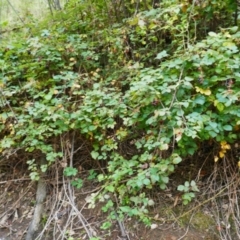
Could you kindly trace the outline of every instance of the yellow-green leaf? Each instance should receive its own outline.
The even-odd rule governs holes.
[[[224,105],[223,104],[218,102],[216,106],[219,111],[222,112],[224,109]]]
[[[199,92],[204,95],[209,96],[211,95],[211,90],[209,89],[203,89],[199,87],[195,87],[197,92]]]

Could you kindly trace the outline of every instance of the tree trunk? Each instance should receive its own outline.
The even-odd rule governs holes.
[[[60,0],[55,0],[55,6],[56,10],[61,10],[61,7]]]
[[[46,196],[46,184],[44,179],[43,178],[43,174],[39,179],[37,187],[36,200],[36,204],[34,212],[33,218],[29,226],[25,240],[35,240],[37,231],[39,229],[40,223],[42,217],[43,209],[44,209],[43,206]],[[42,159],[41,164],[44,164],[45,160],[43,160]]]

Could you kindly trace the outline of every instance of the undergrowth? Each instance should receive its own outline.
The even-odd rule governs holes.
[[[11,157],[13,153],[24,152],[32,180],[37,180],[57,161],[63,168],[63,174],[72,179],[72,185],[81,188],[83,179],[75,177],[78,171],[77,163],[90,170],[94,165],[95,171],[90,173],[102,183],[102,188],[88,199],[89,207],[94,207],[96,201],[106,202],[103,211],[108,212],[110,218],[129,216],[136,216],[149,225],[148,209],[155,203],[147,194],[150,188],[166,189],[172,174],[183,159],[198,152],[202,142],[219,149],[211,160],[217,162],[225,157],[227,152],[239,142],[239,134],[240,112],[239,108],[240,84],[239,32],[236,19],[237,7],[235,1],[175,1],[133,1],[124,5],[122,1],[117,1],[119,5],[118,10],[112,1],[69,1],[64,10],[56,13],[42,22],[29,27],[32,31],[25,33],[20,33],[13,39],[7,39],[1,47],[0,100],[0,150],[2,159]],[[194,198],[198,188],[196,182],[190,179],[177,187],[182,193],[183,204],[187,204]],[[83,153],[89,157],[90,165],[77,161]],[[42,165],[39,160],[43,154],[48,162]],[[109,227],[111,221],[105,221],[103,228]],[[239,165],[239,159],[235,158],[236,166]]]

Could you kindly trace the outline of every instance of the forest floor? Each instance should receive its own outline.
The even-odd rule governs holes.
[[[86,198],[92,193],[97,191],[100,187],[96,181],[85,180],[82,188],[73,192],[66,187],[67,183],[47,180],[47,195],[41,225],[42,229],[39,232],[39,239],[49,240],[55,239],[78,240],[90,239],[88,233],[102,240],[190,240],[210,239],[208,240],[220,239],[219,232],[221,229],[214,218],[211,207],[212,202],[207,200],[205,205],[200,202],[198,196],[189,206],[182,206],[181,197],[176,189],[181,180],[180,168],[177,173],[173,176],[168,188],[164,191],[160,191],[155,189],[150,191],[149,194],[155,201],[155,205],[150,210],[150,214],[154,219],[151,227],[147,227],[136,219],[127,217],[119,225],[119,221],[112,222],[112,227],[107,230],[102,230],[101,225],[106,220],[106,216],[101,210],[100,204],[93,209],[87,208]],[[36,187],[36,183],[32,182],[24,170],[14,169],[11,174],[1,174],[0,183],[0,240],[18,240],[25,239],[26,232],[33,215],[35,203]],[[82,171],[81,176],[85,175],[84,179],[87,179],[87,171]],[[199,185],[204,184],[199,181]],[[84,224],[80,221],[84,219]],[[86,227],[89,231],[87,234]]]

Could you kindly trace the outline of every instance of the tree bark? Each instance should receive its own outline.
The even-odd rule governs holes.
[[[56,0],[54,1],[55,5],[55,9],[57,10],[61,10],[61,5],[59,0]]]
[[[46,184],[42,174],[39,179],[37,187],[36,200],[36,204],[35,206],[33,218],[29,226],[26,236],[25,240],[35,240],[36,238],[36,234],[39,228],[41,220],[44,207],[43,206],[46,196]],[[42,159],[41,164],[44,164],[45,160],[43,160]]]

